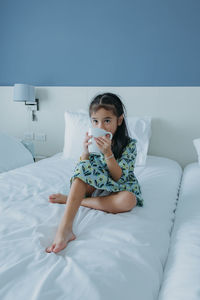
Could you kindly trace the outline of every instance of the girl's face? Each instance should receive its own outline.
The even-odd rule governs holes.
[[[94,128],[99,128],[103,129],[112,133],[113,136],[116,131],[118,126],[120,126],[123,120],[123,115],[122,115],[119,117],[113,114],[113,112],[109,110],[105,110],[104,108],[100,108],[100,109],[95,112],[94,111],[91,115],[91,119],[92,125]]]

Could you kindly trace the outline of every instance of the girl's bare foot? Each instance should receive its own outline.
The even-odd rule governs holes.
[[[53,203],[66,204],[67,200],[67,196],[59,193],[57,194],[53,194],[49,196],[49,202]]]
[[[52,245],[46,248],[45,250],[47,253],[51,253],[52,252],[57,253],[62,250],[67,246],[68,242],[72,241],[72,240],[76,239],[76,237],[73,233],[72,230],[65,230],[64,232],[58,229],[56,236]]]

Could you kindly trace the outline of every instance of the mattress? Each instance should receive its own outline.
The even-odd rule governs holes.
[[[167,256],[177,197],[182,171],[181,167],[176,162],[166,158],[148,156],[146,166],[136,168],[135,173],[140,183],[144,201],[144,207],[136,207],[130,212],[115,214],[108,213],[80,206],[74,221],[73,230],[76,236],[75,240],[70,242],[67,247],[58,253],[46,253],[45,248],[52,242],[64,211],[65,206],[48,202],[48,195],[58,192],[68,194],[69,190],[69,181],[75,166],[76,161],[66,160],[59,154],[53,157],[4,173],[0,175],[0,209],[1,213],[0,242],[0,299],[6,300],[17,299],[42,300],[61,299],[80,300],[78,299],[97,300],[102,299],[107,300],[113,299],[118,300],[125,299],[152,300],[157,298],[163,275],[163,269]]]
[[[169,300],[173,299],[178,300],[199,300],[200,298],[200,222],[200,165],[197,163],[193,163],[188,165],[184,170],[179,199],[176,212],[176,217],[172,234],[171,244],[168,259],[166,264],[162,287],[160,293],[159,300]]]

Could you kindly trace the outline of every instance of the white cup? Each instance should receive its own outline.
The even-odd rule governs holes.
[[[89,153],[101,154],[101,152],[97,145],[95,139],[94,141],[94,137],[98,137],[108,135],[106,134],[110,135],[110,141],[112,138],[112,133],[110,132],[105,131],[104,129],[98,128],[89,128],[88,133],[91,137],[92,134],[92,138],[88,141],[93,143],[89,145],[88,144],[88,149]]]

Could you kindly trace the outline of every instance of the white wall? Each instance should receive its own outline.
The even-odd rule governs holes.
[[[198,160],[192,142],[194,138],[200,137],[200,119],[199,115],[200,109],[200,87],[40,87],[36,88],[36,95],[40,102],[40,109],[37,113],[38,121],[32,123],[30,114],[27,111],[24,103],[13,102],[13,87],[0,87],[0,130],[11,135],[23,138],[23,134],[28,131],[36,133],[47,133],[47,138],[46,142],[38,142],[34,141],[37,154],[46,155],[51,155],[62,151],[64,140],[64,111],[68,109],[75,111],[79,109],[88,109],[89,104],[92,97],[100,92],[113,92],[118,94],[123,101],[127,109],[128,116],[152,116],[152,136],[149,150],[149,154],[167,157],[176,160],[183,166],[189,163]]]

